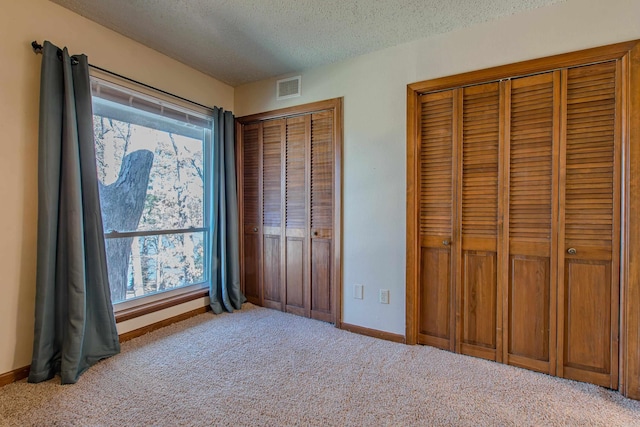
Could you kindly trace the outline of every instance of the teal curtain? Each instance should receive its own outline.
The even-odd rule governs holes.
[[[234,117],[232,113],[218,108],[214,108],[213,121],[213,145],[210,158],[213,173],[212,180],[210,225],[212,225],[211,258],[210,304],[214,313],[218,314],[225,310],[231,312],[235,309],[240,309],[242,304],[246,299],[240,290],[239,253],[239,227],[235,159]]]
[[[62,384],[75,383],[85,370],[100,360],[118,353],[120,349],[108,284],[103,229],[99,200],[93,131],[93,121],[88,62],[85,55],[70,56],[67,52],[45,41],[41,71],[38,176],[38,233],[35,324],[33,354],[29,382],[41,382],[60,374]]]

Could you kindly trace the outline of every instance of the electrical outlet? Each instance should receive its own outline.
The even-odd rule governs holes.
[[[380,289],[379,294],[379,302],[382,304],[389,304],[390,292],[388,289]]]
[[[363,299],[363,289],[364,285],[360,284],[355,284],[354,287],[354,296],[353,294],[354,299]]]

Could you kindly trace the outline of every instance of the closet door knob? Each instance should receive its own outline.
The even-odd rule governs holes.
[[[450,241],[448,239],[444,239],[446,240],[443,240],[442,244],[445,246],[449,246],[450,245]]]
[[[318,231],[314,231],[313,234],[313,236],[318,236],[319,232],[318,234]]]
[[[253,232],[258,232],[258,228],[256,227],[254,227],[253,230]]]
[[[578,251],[574,248],[569,248],[567,251],[567,253],[571,255],[575,255],[577,252]]]

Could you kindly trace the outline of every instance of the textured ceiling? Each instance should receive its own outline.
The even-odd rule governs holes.
[[[345,59],[387,47],[445,32],[565,0],[101,0],[51,0],[56,3],[233,86],[305,69]]]

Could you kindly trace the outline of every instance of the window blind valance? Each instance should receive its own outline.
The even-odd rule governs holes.
[[[111,83],[98,77],[92,76],[91,81],[94,114],[151,128],[195,138],[201,138],[203,129],[210,129],[212,125],[212,120],[210,116],[140,92]],[[158,116],[162,116],[163,120],[158,120]]]

